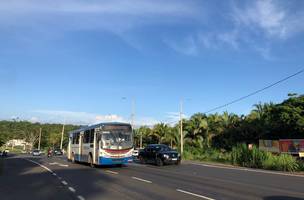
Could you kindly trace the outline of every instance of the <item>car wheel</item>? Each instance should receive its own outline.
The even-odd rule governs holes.
[[[146,163],[145,159],[141,156],[139,156],[139,160],[141,164],[145,164]]]
[[[180,165],[181,161],[178,161],[174,164],[179,165]]]
[[[156,161],[156,165],[159,166],[163,166],[163,161],[159,158],[157,158]]]

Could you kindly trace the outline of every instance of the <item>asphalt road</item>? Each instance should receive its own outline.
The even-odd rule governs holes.
[[[51,158],[26,156],[15,156],[4,160],[4,167],[2,175],[0,175],[0,184],[1,200],[30,199],[54,199],[58,200],[65,199],[93,200],[106,199],[209,199],[237,199],[294,200],[304,199],[304,176],[300,176],[286,175],[275,172],[270,172],[259,170],[252,170],[221,167],[188,162],[184,163],[179,166],[174,165],[170,166],[159,167],[151,165],[142,165],[134,163],[122,168],[112,167],[105,167],[91,168],[86,165],[67,162],[64,157],[55,157]]]

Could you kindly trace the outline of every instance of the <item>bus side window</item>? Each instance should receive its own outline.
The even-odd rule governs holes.
[[[75,141],[76,139],[75,144],[79,144],[79,137],[80,133],[78,131],[76,134]]]
[[[93,129],[91,129],[90,132],[90,139],[89,143],[93,143],[94,141],[94,134],[95,130]]]
[[[84,133],[83,143],[84,142],[85,143],[89,143],[90,139],[90,130],[86,130]]]

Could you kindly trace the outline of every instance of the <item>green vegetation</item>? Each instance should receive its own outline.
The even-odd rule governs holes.
[[[247,144],[251,143],[257,145],[259,139],[274,139],[295,138],[297,139],[304,138],[304,95],[290,94],[288,98],[281,103],[276,104],[272,103],[258,104],[254,105],[254,109],[247,115],[243,115],[239,116],[235,114],[226,112],[222,114],[215,113],[207,115],[202,113],[197,113],[193,115],[188,119],[183,119],[184,135],[184,158],[188,159],[215,162],[230,163],[241,166],[248,167],[289,171],[304,170],[304,163],[299,161],[288,155],[281,155],[277,156],[259,150],[254,146],[252,150],[247,150]],[[24,121],[0,121],[0,146],[10,139],[24,139],[36,148],[40,126],[42,129],[42,134],[41,147],[59,146],[61,136],[62,124],[46,124],[32,123]],[[167,144],[173,148],[178,149],[180,144],[179,121],[174,127],[164,123],[157,124],[153,127],[142,126],[134,130],[135,146],[140,146],[140,137],[144,146],[151,143],[162,143]],[[79,128],[78,126],[70,125],[65,125],[65,132]],[[68,137],[65,133],[63,144],[67,146]]]
[[[40,128],[42,128],[41,141],[41,148],[52,147],[59,146],[61,138],[62,124],[47,124],[33,123],[26,121],[0,121],[0,146],[1,146],[11,139],[25,139],[25,141],[31,144],[33,148],[37,148],[38,144],[38,140]],[[68,142],[68,137],[67,132],[78,128],[80,126],[70,125],[65,125],[65,132],[64,136],[63,145],[66,146]],[[20,152],[22,150],[15,147],[16,151]]]
[[[237,146],[233,148],[231,155],[231,160],[232,164],[239,165],[239,166],[257,168],[276,170],[287,171],[299,171],[300,169],[299,163],[295,158],[288,154],[274,155],[268,152],[261,151],[257,148],[254,145],[253,149],[249,150],[246,145],[242,144],[243,145],[237,145]]]
[[[193,115],[188,119],[183,121],[185,150],[183,155],[185,159],[230,163],[241,166],[248,167],[289,171],[303,170],[303,164],[288,155],[272,155],[268,153],[260,151],[255,147],[251,150],[247,150],[247,144],[251,143],[257,145],[259,139],[285,139],[283,138],[297,139],[304,138],[304,95],[290,94],[288,99],[278,104],[271,103],[259,104],[254,105],[254,109],[247,115],[238,116],[236,114],[225,112],[221,114],[216,113],[207,115],[202,113],[197,113]],[[178,149],[180,142],[179,124],[178,121],[174,127],[162,123],[158,124],[151,128],[147,127],[141,127],[135,130],[135,142],[138,147],[141,134],[144,146],[150,143],[164,143]]]

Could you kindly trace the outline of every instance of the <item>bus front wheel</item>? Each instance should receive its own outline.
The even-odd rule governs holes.
[[[71,162],[74,163],[75,163],[75,156],[73,152],[72,155]]]

